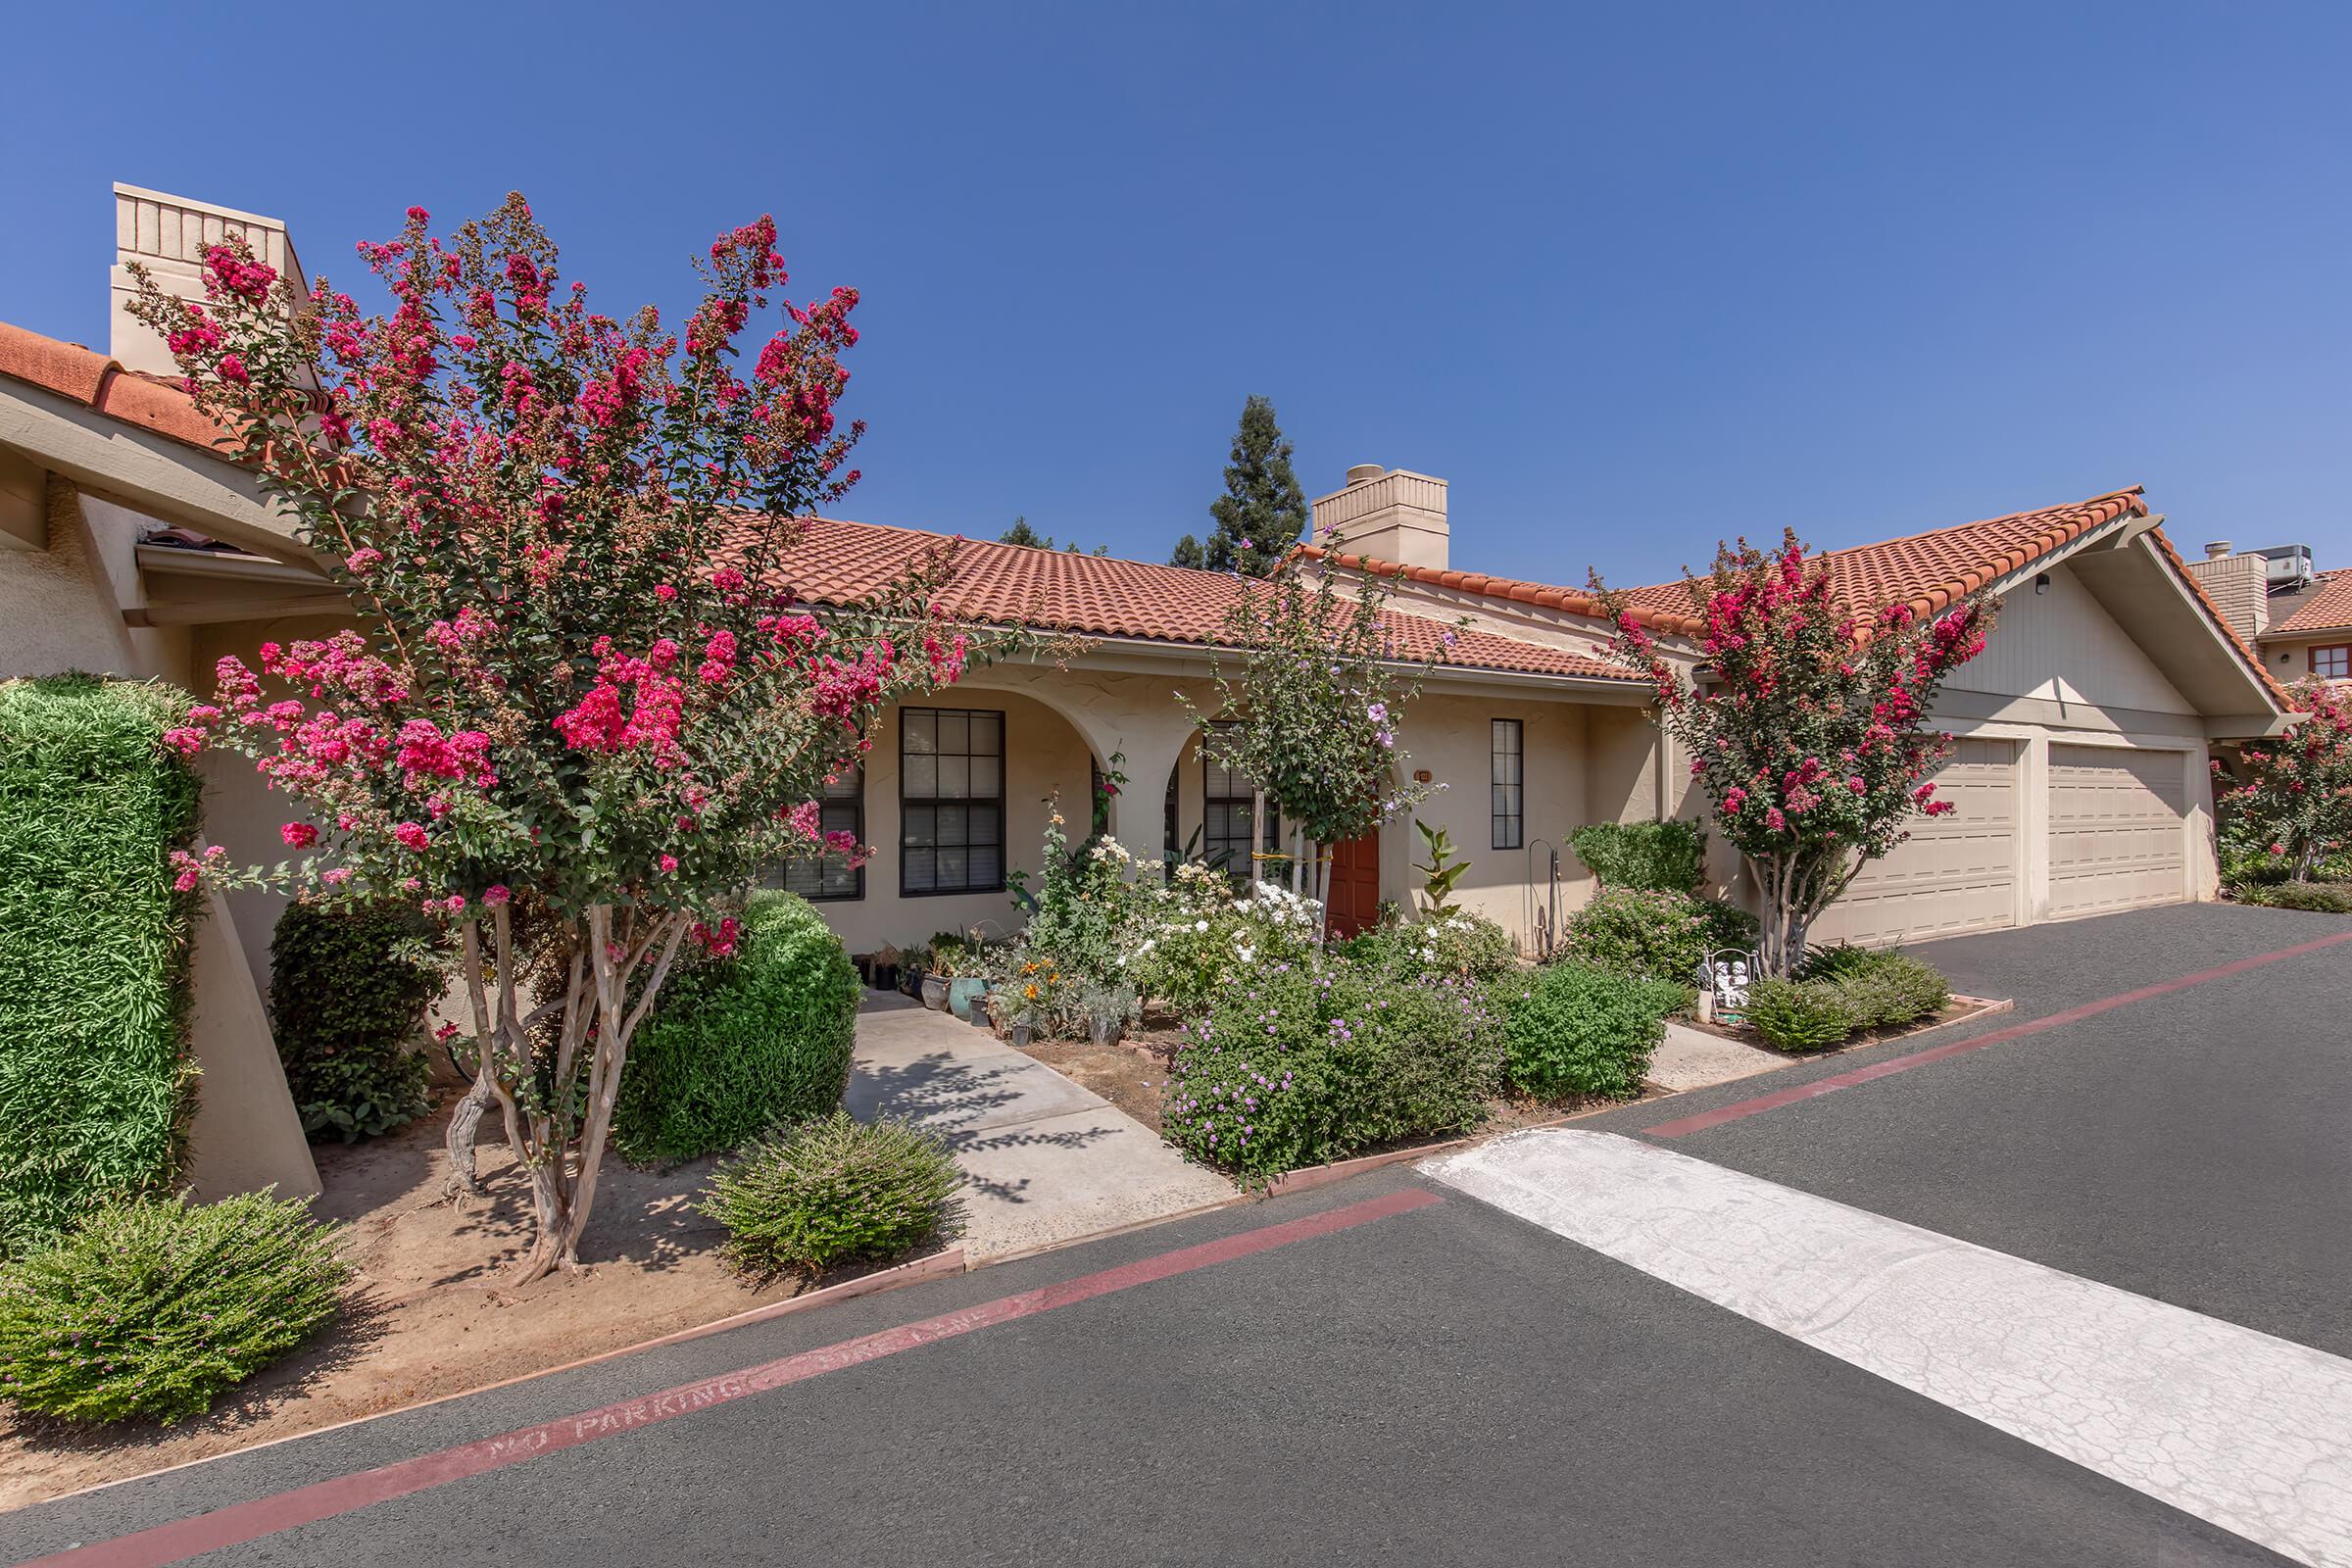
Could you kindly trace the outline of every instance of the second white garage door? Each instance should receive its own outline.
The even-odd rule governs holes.
[[[1824,912],[1810,940],[1884,945],[2015,925],[2018,865],[2018,746],[2009,740],[1962,739],[1936,778],[1938,796],[1956,804],[1953,813],[1911,820],[1912,838],[1864,869],[1839,902]]]
[[[2184,898],[2184,760],[2181,753],[2057,745],[2050,748],[2049,879],[2051,916],[2066,917],[2178,902]]]

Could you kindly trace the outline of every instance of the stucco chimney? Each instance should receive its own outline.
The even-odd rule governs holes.
[[[2231,554],[2232,544],[2230,540],[2210,541],[2204,547],[2207,559],[2226,559]]]
[[[1359,465],[1348,468],[1346,488],[1313,502],[1313,537],[1318,544],[1328,544],[1335,535],[1344,541],[1346,552],[1406,565],[1443,569],[1448,565],[1449,538],[1446,480],[1401,469],[1387,469],[1377,465]]]
[[[126,368],[166,375],[178,374],[178,368],[161,338],[126,313],[124,306],[138,291],[126,265],[135,260],[145,265],[165,291],[192,300],[203,301],[199,246],[219,243],[232,232],[243,234],[257,259],[270,266],[301,294],[310,290],[282,220],[117,182],[114,187],[116,202],[117,253],[112,271],[111,355]]]
[[[2208,543],[2206,559],[2185,564],[2188,573],[2198,581],[2226,620],[2249,644],[2261,636],[2271,623],[2268,591],[2268,560],[2260,554],[2232,555],[2229,541]]]

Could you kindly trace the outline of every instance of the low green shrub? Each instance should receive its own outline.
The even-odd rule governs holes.
[[[412,911],[385,906],[329,912],[300,902],[286,906],[272,936],[270,1009],[278,1054],[306,1132],[350,1142],[394,1130],[426,1113],[430,1060],[419,1046],[425,1010],[443,988],[447,976],[434,943],[434,928]]]
[[[1604,887],[1693,895],[1704,879],[1705,833],[1688,821],[1597,823],[1579,828],[1570,835],[1570,845]]]
[[[911,1124],[885,1120],[863,1125],[839,1109],[763,1138],[718,1169],[699,1211],[721,1222],[731,1234],[726,1252],[739,1267],[761,1276],[793,1271],[811,1279],[842,1263],[891,1260],[935,1238],[948,1241],[962,1232],[961,1174],[939,1137]]]
[[[1950,987],[1939,971],[1924,961],[1892,950],[1871,950],[1841,945],[1810,954],[1805,968],[1805,979],[1834,984],[1844,998],[1857,1029],[1894,1027],[1938,1013],[1950,1001]]]
[[[2283,882],[2241,886],[2234,892],[2238,902],[2267,906],[2318,912],[2352,913],[2352,885],[2327,882]]]
[[[84,1423],[149,1418],[167,1425],[203,1413],[217,1396],[295,1348],[336,1314],[352,1270],[340,1255],[337,1228],[312,1221],[307,1204],[260,1192],[198,1206],[152,1197],[118,1202],[91,1211],[74,1232],[25,1255],[0,1272],[0,1393],[25,1410]]]
[[[734,956],[692,962],[671,978],[633,1041],[612,1124],[614,1147],[632,1161],[676,1161],[731,1150],[774,1124],[823,1115],[839,1105],[847,1084],[861,986],[840,941],[805,900],[782,890],[760,890],[747,900]]]
[[[180,698],[163,688],[66,675],[0,683],[0,1258],[34,1248],[70,1228],[79,1215],[117,1197],[168,1191],[177,1170],[194,1099],[194,1065],[187,1054],[188,970],[199,900],[175,890],[168,854],[193,840],[199,822],[200,785],[195,772],[163,742],[181,715]]]
[[[1510,976],[1498,984],[1507,994],[1495,1006],[1506,1014],[1505,1045],[1509,1082],[1522,1091],[1547,1100],[1579,1095],[1630,1098],[1639,1093],[1651,1058],[1664,1038],[1664,1018],[1688,998],[1689,988],[1572,961],[1553,965],[1526,982]]]
[[[1715,919],[1706,904],[1683,893],[1603,886],[1566,921],[1565,956],[1578,962],[1631,977],[1669,981],[1686,988],[1695,986],[1698,963],[1711,947]]]
[[[1506,930],[1489,917],[1454,908],[1425,920],[1379,926],[1333,946],[1334,950],[1363,966],[1384,968],[1402,979],[1427,974],[1450,974],[1485,980],[1515,967],[1518,949]]]
[[[1769,978],[1756,981],[1750,988],[1746,1018],[1765,1042],[1783,1051],[1797,1052],[1822,1049],[1844,1042],[1859,1028],[1853,1005],[1840,981],[1822,979],[1792,981]]]
[[[1403,985],[1386,970],[1332,952],[1303,963],[1275,965],[1227,992],[1205,1017],[1187,1025],[1173,1064],[1162,1114],[1163,1137],[1193,1158],[1258,1179],[1337,1159],[1396,1140],[1465,1130],[1480,1121],[1501,1081],[1500,1032],[1479,985],[1458,975],[1435,975]]]

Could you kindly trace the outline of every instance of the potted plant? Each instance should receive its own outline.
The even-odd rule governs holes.
[[[1126,1031],[1140,1018],[1142,998],[1136,988],[1123,982],[1101,982],[1089,980],[1081,984],[1078,1001],[1080,1009],[1087,1021],[1090,1041],[1099,1048],[1116,1045],[1122,1040]]]
[[[979,954],[967,950],[957,960],[951,973],[948,984],[948,1008],[954,1015],[967,1022],[986,1024],[984,999],[989,986]]]
[[[920,987],[921,999],[926,1006],[937,1011],[947,1010],[949,1000],[949,982],[965,951],[964,939],[958,933],[944,931],[935,934],[929,946],[927,962]]]
[[[873,989],[880,991],[898,990],[901,963],[903,956],[895,946],[886,944],[867,956],[870,968],[869,982]]]

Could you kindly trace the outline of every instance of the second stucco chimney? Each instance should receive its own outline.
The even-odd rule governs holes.
[[[2232,544],[2230,540],[2210,541],[2204,547],[2207,559],[2226,559],[2231,554]]]
[[[2270,623],[2268,593],[2268,560],[2260,554],[2232,555],[2230,541],[2216,541],[2206,544],[2206,559],[2186,564],[2186,570],[2202,587],[2211,602],[2242,639],[2250,644],[2265,633]]]
[[[126,369],[175,376],[179,369],[162,339],[123,309],[138,290],[127,264],[142,262],[165,291],[199,303],[206,297],[200,271],[202,246],[218,244],[233,232],[243,234],[256,259],[273,268],[300,295],[309,293],[309,285],[294,252],[286,225],[277,220],[118,182],[114,185],[118,248],[112,271],[110,355]]]
[[[1404,565],[1445,570],[1448,566],[1449,541],[1446,480],[1401,469],[1387,469],[1375,464],[1349,466],[1345,488],[1312,503],[1314,542],[1327,545],[1337,536],[1348,553]]]

